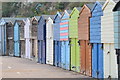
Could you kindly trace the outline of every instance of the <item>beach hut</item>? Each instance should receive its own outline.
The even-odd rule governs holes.
[[[20,18],[16,18],[14,25],[14,56],[19,57],[24,57],[25,55],[25,45],[24,32],[24,27],[25,23],[24,20],[26,19]]]
[[[46,64],[46,22],[49,17],[49,15],[43,15],[41,16],[40,17],[38,23],[38,62],[44,64]]]
[[[62,12],[57,12],[55,16],[53,22],[54,20],[53,29],[53,33],[54,47],[54,65],[58,67],[61,67],[61,50],[60,45],[61,47],[60,36],[60,24],[61,20]]]
[[[103,58],[104,62],[103,60],[104,64],[104,78],[118,78],[118,73],[117,75],[118,71],[117,73],[118,69],[117,64],[117,57],[115,53],[114,42],[114,18],[113,11],[112,11],[116,3],[112,0],[107,0],[102,8],[104,16],[102,16],[101,21],[101,26],[102,24],[101,29],[101,43],[103,43],[103,52],[104,60]]]
[[[114,43],[117,57],[118,71],[118,78],[120,78],[120,1],[118,2],[117,3],[115,6],[113,10],[114,12]]]
[[[32,16],[31,25],[31,33],[32,47],[32,59],[35,59],[33,60],[38,61],[38,44],[37,35],[38,21],[40,17],[41,16],[34,16],[33,18]]]
[[[53,44],[53,23],[54,15],[50,15],[46,22],[46,64],[47,64],[53,65],[53,47],[54,49]]]
[[[31,31],[31,23],[29,18],[27,18],[25,22],[24,31],[25,45],[25,58],[31,59],[32,51],[32,45],[31,42],[32,44],[31,39],[30,33]]]
[[[78,54],[82,55],[80,57],[80,63],[81,61],[80,66],[81,66],[80,69],[80,73],[90,76],[91,76],[91,68],[92,70],[91,65],[92,67],[91,62],[92,64],[91,57],[91,45],[89,39],[90,41],[90,35],[89,37],[90,33],[90,24],[91,10],[93,6],[93,4],[84,4],[84,5],[81,10],[79,14],[78,23],[78,38],[80,41],[80,53]]]
[[[0,55],[5,55],[3,56],[8,55],[6,51],[7,50],[6,45],[7,47],[6,40],[6,23],[4,19],[0,19]]]
[[[69,34],[70,44],[71,46],[70,47],[71,51],[70,49],[71,53],[70,51],[71,59],[71,70],[73,71],[80,72],[80,53],[79,55],[80,50],[80,46],[78,38],[78,21],[79,13],[81,9],[81,7],[74,7],[74,8],[71,13],[70,15],[69,22]]]
[[[13,56],[14,51],[14,47],[13,36],[13,25],[15,21],[14,18],[9,18],[5,17],[3,18],[6,22],[6,37],[7,47],[7,51],[6,51],[8,55],[9,56]]]
[[[92,77],[97,78],[103,78],[104,73],[103,69],[104,71],[103,66],[103,44],[101,42],[101,16],[103,16],[103,14],[102,7],[103,3],[101,3],[97,1],[96,3],[95,1],[95,3],[92,9],[91,8],[92,15],[90,19],[90,42],[92,45]]]
[[[71,10],[64,10],[64,11],[61,18],[60,27],[60,34],[61,48],[61,67],[64,69],[70,70],[70,47],[69,34],[69,29],[68,31],[69,27],[69,16],[71,12]]]

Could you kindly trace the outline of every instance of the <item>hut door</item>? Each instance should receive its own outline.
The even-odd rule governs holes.
[[[35,52],[34,54],[35,48],[35,41],[36,40],[32,39],[30,44],[32,48],[31,53],[32,51],[32,58],[36,57],[35,56]]]
[[[97,78],[103,78],[103,45],[100,43],[93,43],[92,50],[92,77]]]
[[[42,46],[41,44],[42,48],[41,49],[42,51],[41,50],[42,57],[42,63],[45,64],[46,62],[46,44],[45,40],[41,40],[42,42],[41,41]]]
[[[31,58],[30,54],[31,56],[30,52],[31,48],[30,50],[30,39],[25,39],[25,48],[26,46],[25,51],[26,55],[25,53],[25,58],[29,58],[30,59]]]
[[[61,67],[65,69],[65,55],[66,57],[65,50],[66,52],[65,47],[65,42],[63,41],[61,41]]]
[[[80,43],[81,47],[80,45],[80,49],[81,53],[80,51],[81,55],[81,70],[80,68],[81,71],[80,72],[84,74],[85,74],[86,69],[85,71],[86,63],[85,64],[86,60],[85,57],[86,59],[86,44],[85,40],[81,40]]]
[[[58,51],[58,56],[57,54],[58,58],[58,66],[61,67],[61,42],[59,41],[57,41]]]
[[[2,54],[2,28],[0,26],[0,57]]]
[[[78,72],[80,72],[80,56],[79,51],[80,45],[79,47],[78,39],[76,38],[72,39],[71,40],[71,70]]]
[[[103,44],[99,43],[98,44],[98,63],[97,67],[98,65],[98,70],[97,75],[98,73],[98,78],[103,78]]]
[[[104,44],[104,78],[117,78],[118,77],[117,74],[118,74],[117,71],[118,71],[117,66],[117,58],[115,53],[114,44],[108,44],[110,43],[106,44],[108,43]],[[114,65],[114,66],[113,67],[113,65]],[[114,70],[113,71],[113,69],[114,69]]]
[[[48,38],[46,42],[46,63],[49,64],[53,65],[53,40]]]
[[[39,63],[45,64],[46,63],[46,59],[45,48],[45,41],[43,40],[39,40],[38,43],[38,47],[39,51],[38,49],[39,52],[38,53]]]
[[[20,37],[19,32],[19,26],[17,24],[14,28],[14,56],[20,56],[20,50],[19,37]]]
[[[41,49],[42,45],[41,47],[41,40],[38,40],[38,62],[41,63],[42,58]]]
[[[13,40],[12,39],[8,39],[8,46],[7,44],[8,48],[8,52],[9,56],[13,56],[13,48],[14,48],[13,44]]]
[[[89,45],[89,41],[83,40],[81,40],[80,43],[81,47],[80,45],[81,57],[81,73],[91,76],[91,46]]]
[[[54,64],[56,67],[58,62],[57,57],[57,50],[58,52],[57,47],[57,41],[54,41]]]
[[[85,49],[86,53],[86,59],[85,57],[86,65],[86,75],[91,76],[91,44],[88,43],[90,42],[86,40],[86,51]]]
[[[115,53],[115,51],[114,44],[110,44],[110,59],[111,57],[110,61],[111,65],[110,63],[111,68],[110,69],[111,73],[109,74],[111,74],[111,78],[118,78],[118,71],[117,73],[118,69],[117,62],[117,57]],[[113,65],[114,65],[114,66],[113,67]],[[114,69],[114,70],[113,71],[113,69]]]
[[[75,67],[76,69],[76,65],[75,62],[76,64],[75,59],[76,55],[74,54],[76,53],[75,48],[75,39],[71,39],[71,70],[75,71],[76,70]]]
[[[22,40],[20,42],[20,48],[21,56],[24,57],[25,57],[25,42],[26,41]]]
[[[65,58],[65,69],[70,70],[70,48],[69,41],[65,41],[65,53],[66,51],[65,55],[66,53]]]

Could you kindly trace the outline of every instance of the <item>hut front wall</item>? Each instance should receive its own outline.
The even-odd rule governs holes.
[[[115,5],[115,3],[111,2],[109,2],[106,6],[103,12],[104,16],[102,16],[101,21],[101,26],[102,24],[101,29],[101,42],[104,43],[114,43],[114,18],[113,11],[112,11]],[[108,16],[108,14],[109,14],[109,15]]]

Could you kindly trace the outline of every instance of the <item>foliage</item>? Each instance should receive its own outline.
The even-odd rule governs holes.
[[[73,9],[73,7],[78,7],[79,5],[79,7],[83,5],[83,3],[77,3],[79,2],[75,3],[63,2],[36,2],[38,3],[34,2],[32,3],[18,2],[3,2],[2,5],[2,16],[5,17],[26,17],[39,16],[43,14],[49,14],[47,15],[52,14],[54,14],[58,11],[63,11],[65,9]]]

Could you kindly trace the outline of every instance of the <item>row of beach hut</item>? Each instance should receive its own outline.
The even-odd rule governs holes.
[[[120,45],[120,1],[108,0],[105,2],[97,2],[88,4],[84,4],[83,7],[74,7],[73,10],[64,10],[64,12],[57,12],[56,15],[49,15],[35,16],[31,18],[2,18],[0,21],[0,55],[4,55],[20,57],[31,59],[33,59],[42,64],[48,64],[56,66],[67,70],[71,70],[85,75],[94,77],[95,78],[116,78],[120,77]]]

